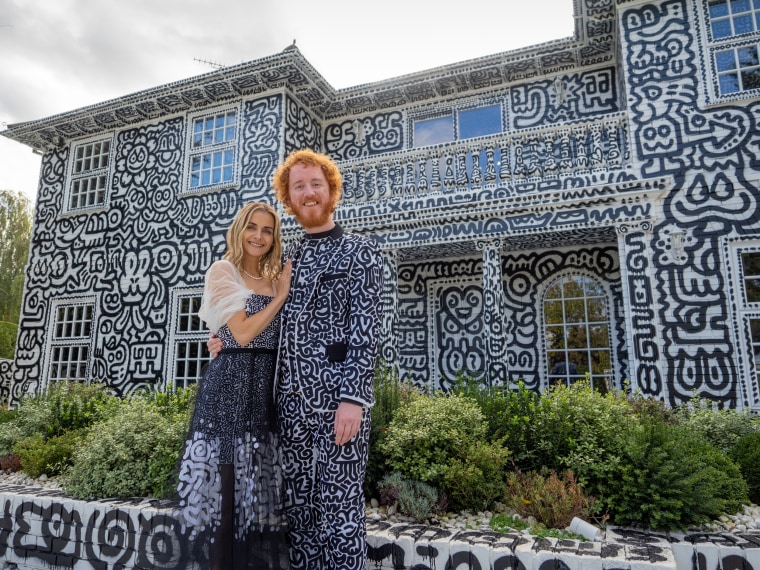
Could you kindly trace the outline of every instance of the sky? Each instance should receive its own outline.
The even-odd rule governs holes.
[[[384,0],[380,2],[341,0],[0,0],[0,131],[12,124],[36,120],[213,71],[218,65],[234,65],[274,55],[293,43],[329,84],[338,89],[372,82],[573,36],[573,0],[467,0],[459,4],[433,0]],[[0,136],[0,188],[22,193],[35,202],[41,160],[30,148]]]

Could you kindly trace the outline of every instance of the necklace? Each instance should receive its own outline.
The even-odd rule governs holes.
[[[257,277],[252,275],[243,269],[242,270],[242,271],[244,274],[252,279],[257,280],[262,280],[263,278],[263,276],[261,276]]]

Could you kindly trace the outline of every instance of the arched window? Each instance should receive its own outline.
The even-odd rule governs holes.
[[[548,366],[547,370],[550,383],[563,382],[568,384],[588,374],[592,388],[605,391],[611,380],[610,326],[607,295],[599,283],[588,277],[577,275],[568,275],[557,280],[548,287],[543,300],[544,326]]]

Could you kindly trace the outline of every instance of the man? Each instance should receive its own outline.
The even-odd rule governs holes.
[[[285,254],[292,260],[291,292],[283,311],[276,389],[283,474],[285,479],[285,508],[289,526],[291,566],[295,570],[362,570],[366,562],[366,531],[363,488],[368,453],[370,408],[374,404],[373,381],[381,316],[382,258],[376,241],[344,231],[332,218],[341,195],[342,179],[339,169],[330,158],[307,149],[293,152],[276,171],[273,182],[277,197],[306,232]]]

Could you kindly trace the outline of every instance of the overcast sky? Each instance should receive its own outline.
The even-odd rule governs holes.
[[[349,87],[573,36],[573,0],[468,0],[453,4],[436,0],[385,0],[378,2],[327,0],[0,0],[0,130],[9,124],[41,119],[174,81],[213,71],[214,67],[197,59],[228,66],[273,55],[294,42],[314,68],[335,88]],[[34,201],[41,159],[30,148],[0,136],[0,188],[23,192]]]

